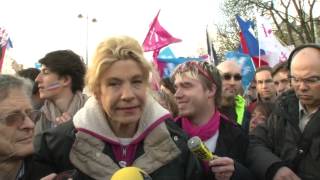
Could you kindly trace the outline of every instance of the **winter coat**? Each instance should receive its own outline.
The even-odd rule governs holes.
[[[250,143],[247,156],[250,167],[259,179],[272,179],[279,168],[286,166],[292,169],[300,178],[308,180],[315,179],[320,179],[320,111],[318,110],[314,116],[310,120],[302,133],[299,127],[299,101],[294,92],[292,91],[288,91],[280,96],[277,101],[275,109],[266,122],[256,128],[250,138]],[[310,140],[310,147],[306,150],[302,150],[300,141],[306,144],[307,140],[299,141],[307,132],[315,130],[314,134]],[[301,158],[300,162],[295,158],[299,155]]]
[[[56,128],[46,131],[36,137],[35,142],[35,163],[44,165],[42,170],[38,170],[34,174],[33,178],[37,179],[53,172],[58,173],[69,170],[76,169],[76,172],[72,174],[74,179],[110,179],[113,173],[120,169],[121,163],[116,159],[116,155],[113,148],[115,146],[126,148],[118,143],[116,138],[105,119],[101,119],[104,112],[93,97],[87,101],[84,107],[74,116],[74,120],[61,125]],[[187,136],[183,133],[179,127],[174,124],[168,115],[168,111],[164,110],[159,104],[149,97],[145,110],[139,122],[138,129],[133,141],[137,143],[133,161],[129,165],[137,167],[145,171],[155,180],[169,179],[176,180],[187,180],[202,179],[203,174],[200,163],[198,161],[187,148]]]
[[[233,159],[235,163],[235,171],[230,180],[250,180],[254,178],[249,170],[245,165],[246,153],[249,141],[247,135],[241,127],[236,123],[228,119],[226,116],[222,115],[221,118],[216,148],[214,154],[221,157],[228,157]],[[177,118],[176,122],[181,128],[181,121]],[[212,173],[210,173],[211,179],[214,179]]]

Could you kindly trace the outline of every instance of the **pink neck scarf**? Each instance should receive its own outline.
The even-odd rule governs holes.
[[[216,133],[219,128],[220,124],[220,113],[217,109],[214,114],[211,118],[206,124],[199,126],[194,125],[190,120],[184,117],[183,116],[181,121],[182,123],[182,129],[190,136],[188,137],[199,136],[202,141],[205,141],[212,137]]]

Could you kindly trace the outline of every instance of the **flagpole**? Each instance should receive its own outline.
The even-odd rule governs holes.
[[[258,39],[257,37],[258,43],[258,51],[259,49],[258,55],[258,59],[259,57],[258,61],[259,67],[261,66],[261,52],[260,47],[259,34],[258,35]],[[257,14],[256,15],[256,21],[258,21]],[[258,24],[258,23],[257,22],[257,24]],[[259,28],[259,27],[258,26],[258,28]]]
[[[214,62],[212,54],[213,52],[212,53],[211,43],[208,30],[208,26],[207,24],[206,31],[207,44],[207,48],[209,59],[209,60],[213,65],[214,63]]]

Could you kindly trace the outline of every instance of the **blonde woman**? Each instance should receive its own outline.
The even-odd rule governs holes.
[[[57,128],[42,134],[35,140],[35,162],[43,165],[43,170],[38,170],[37,178],[50,173],[58,173],[75,168],[71,176],[75,179],[110,179],[113,173],[122,167],[133,166],[140,168],[149,174],[153,180],[160,180],[167,179],[174,180],[201,179],[201,170],[198,162],[187,149],[186,136],[171,120],[169,112],[154,100],[149,93],[149,85],[148,80],[151,69],[150,65],[144,57],[142,49],[137,41],[129,37],[124,36],[111,38],[104,41],[98,46],[95,56],[86,76],[86,82],[89,89],[94,95],[88,100],[83,108],[74,116],[73,121],[62,125]]]

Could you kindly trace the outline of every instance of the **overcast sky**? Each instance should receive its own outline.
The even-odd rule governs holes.
[[[208,24],[212,24],[219,20],[219,5],[217,0],[199,0],[195,1],[187,0],[124,0],[109,1],[103,0],[29,0],[25,1],[17,0],[0,0],[1,4],[0,17],[0,26],[6,28],[10,36],[13,43],[13,48],[9,51],[8,55],[15,59],[26,67],[33,67],[35,63],[48,52],[60,49],[71,49],[85,57],[86,41],[86,20],[77,17],[81,12],[84,16],[88,15],[89,19],[96,18],[96,23],[89,22],[88,26],[89,32],[89,62],[93,52],[99,42],[106,37],[116,35],[128,35],[134,37],[142,43],[147,33],[149,25],[160,8],[161,10],[159,20],[161,25],[174,36],[184,41],[171,46],[174,52],[178,56],[195,56],[197,48],[201,46],[205,41],[205,29]]]

